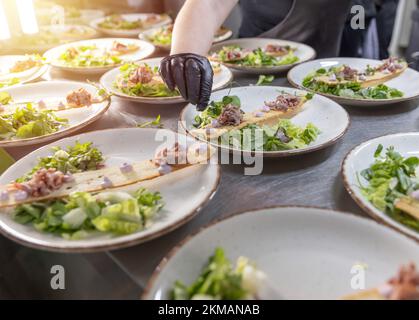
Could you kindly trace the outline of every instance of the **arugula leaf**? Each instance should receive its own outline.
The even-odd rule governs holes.
[[[395,201],[402,197],[408,196],[412,192],[419,189],[419,180],[416,174],[419,163],[419,157],[412,157],[404,158],[391,146],[387,148],[385,154],[382,156],[383,146],[380,144],[374,153],[375,160],[371,165],[360,172],[360,175],[369,183],[365,186],[359,186],[363,195],[378,209],[385,213],[395,220],[409,227],[414,230],[419,231],[419,220],[418,220],[394,207]]]
[[[162,128],[163,126],[163,124],[159,121],[161,121],[161,117],[162,116],[158,115],[155,120],[142,123],[138,123],[137,126],[137,127],[141,128],[152,127]]]
[[[274,76],[272,75],[259,75],[258,82],[257,80],[256,86],[259,86],[269,84],[273,82],[274,78]]]

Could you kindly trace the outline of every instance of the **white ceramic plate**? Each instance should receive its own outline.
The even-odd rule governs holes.
[[[27,84],[11,88],[6,88],[4,91],[8,92],[12,97],[13,103],[28,102],[37,102],[42,99],[46,102],[49,100],[57,101],[65,101],[67,94],[80,88],[84,88],[94,95],[98,91],[94,86],[83,82],[65,81],[44,81],[31,84]],[[44,143],[51,140],[61,138],[75,132],[93,122],[105,113],[110,104],[110,99],[100,103],[96,103],[89,107],[85,107],[56,112],[61,117],[69,119],[68,125],[57,132],[44,136],[25,139],[0,141],[0,147],[12,147]]]
[[[413,99],[419,97],[419,86],[416,84],[419,83],[419,72],[409,68],[399,76],[385,83],[387,85],[403,92],[404,96],[400,98],[386,99],[360,99],[339,97],[328,94],[319,93],[332,99],[342,104],[366,107],[371,107],[389,104]],[[320,59],[308,62],[295,67],[288,73],[288,81],[295,87],[308,90],[302,84],[305,77],[312,72],[320,68],[324,67],[328,68],[334,66],[346,64],[353,68],[360,69],[360,70],[364,69],[369,65],[373,66],[381,64],[381,60],[376,60],[357,58],[329,58],[325,59]]]
[[[371,165],[374,161],[374,153],[380,143],[384,148],[382,152],[389,146],[394,146],[395,150],[405,157],[410,156],[415,156],[419,157],[419,133],[400,133],[390,135],[382,136],[365,142],[359,145],[350,151],[345,158],[342,165],[342,173],[345,186],[348,192],[361,208],[374,218],[385,223],[414,238],[419,241],[419,232],[416,231],[392,219],[388,215],[376,208],[362,195],[357,178],[357,174]],[[360,182],[364,185],[368,185],[367,181],[359,174]]]
[[[339,105],[331,100],[319,95],[314,95],[312,99],[308,101],[304,104],[303,110],[291,119],[292,123],[300,126],[304,126],[311,122],[321,130],[321,132],[315,141],[305,148],[280,151],[266,151],[257,153],[267,157],[281,157],[295,155],[310,152],[321,149],[333,144],[345,134],[350,124],[349,116],[345,110]],[[295,93],[305,95],[307,92],[291,88],[271,86],[249,86],[222,90],[214,93],[211,96],[210,101],[220,101],[224,95],[236,95],[240,98],[242,110],[246,112],[253,112],[259,110],[263,106],[265,101],[273,100],[282,92]],[[188,104],[183,110],[181,114],[181,123],[188,134],[193,128],[195,116],[199,114],[194,105]],[[235,152],[241,152],[241,150],[228,148],[215,143],[214,146],[227,150]]]
[[[10,80],[14,78],[18,78],[20,80],[18,84],[12,86],[6,87],[8,88],[32,81],[37,79],[43,75],[46,71],[48,69],[48,65],[43,64],[21,72],[14,73],[10,73],[9,70],[17,61],[21,61],[25,60],[29,58],[29,56],[21,55],[7,55],[3,56],[0,56],[0,82]]]
[[[181,96],[169,97],[136,97],[125,94],[114,88],[113,84],[117,76],[120,72],[119,67],[109,71],[102,76],[100,80],[101,85],[108,91],[121,98],[140,103],[157,104],[165,104],[180,103],[185,101]],[[221,65],[221,71],[215,74],[214,73],[213,86],[213,90],[217,90],[225,87],[232,81],[233,75],[231,71],[225,66]],[[162,56],[157,58],[147,59],[141,61],[141,63],[146,63],[152,67],[159,67]]]
[[[160,30],[161,27],[156,27],[158,28],[154,28],[147,30],[143,31],[138,35],[140,39],[151,42],[155,47],[161,50],[166,51],[170,51],[171,47],[171,44],[167,45],[163,45],[153,42],[150,38],[156,31]],[[213,43],[218,43],[226,40],[230,38],[233,34],[232,30],[225,28],[225,32],[220,35],[215,37],[213,41]]]
[[[144,29],[123,30],[113,29],[109,29],[101,27],[98,25],[106,19],[106,16],[92,21],[90,25],[94,28],[105,34],[109,36],[120,37],[137,37]],[[122,14],[121,16],[125,19],[129,21],[144,20],[148,17],[152,16],[154,14],[139,14],[134,13],[130,14]],[[161,26],[172,23],[172,19],[166,15],[163,19],[156,23],[151,26],[152,28]]]
[[[218,185],[220,175],[219,166],[210,164],[192,167],[140,184],[150,190],[159,191],[162,195],[165,205],[149,228],[129,235],[115,236],[105,234],[82,240],[66,240],[58,236],[39,232],[29,225],[22,225],[15,222],[9,214],[0,213],[0,231],[11,239],[28,246],[48,250],[71,252],[81,252],[107,250],[130,246],[158,237],[180,226],[193,218],[202,207],[213,195]],[[129,128],[122,128],[91,132],[63,139],[41,148],[31,153],[14,164],[0,178],[0,184],[8,183],[29,170],[35,165],[39,157],[51,155],[51,147],[56,146],[65,147],[73,144],[77,141],[82,142],[91,142],[104,153],[106,165],[119,165],[125,162],[140,161],[153,158],[156,148],[162,145],[163,141],[156,138],[174,139],[177,134],[168,130]],[[183,136],[182,141],[193,143],[192,139]],[[139,184],[125,188],[139,189]]]
[[[134,44],[139,47],[138,51],[118,56],[122,59],[127,62],[139,60],[143,59],[149,56],[154,52],[155,48],[152,44],[142,40],[121,38],[101,38],[99,39],[95,39],[73,42],[61,45],[47,51],[44,56],[49,63],[54,67],[67,71],[85,74],[94,74],[103,73],[119,65],[114,65],[98,67],[72,67],[66,66],[58,60],[59,56],[69,48],[85,45],[95,45],[99,48],[110,48],[115,40],[125,45]]]
[[[213,45],[210,51],[210,55],[215,52],[221,50],[224,46],[237,45],[245,49],[253,50],[259,48],[264,48],[267,44],[288,45],[297,49],[294,53],[300,59],[296,63],[280,66],[253,67],[249,66],[241,66],[229,63],[223,63],[230,68],[248,73],[261,74],[277,73],[286,71],[296,65],[314,58],[316,54],[314,49],[307,45],[301,43],[276,39],[258,38],[243,38],[241,39],[234,39],[226,41]]]
[[[396,273],[400,264],[405,264],[411,261],[419,263],[419,254],[416,243],[397,233],[372,221],[347,214],[325,209],[297,207],[279,207],[247,212],[223,220],[206,228],[171,251],[156,269],[145,291],[144,298],[161,300],[169,298],[168,294],[174,282],[180,280],[189,285],[196,279],[207,260],[217,246],[224,248],[226,254],[231,260],[235,260],[240,256],[246,256],[256,263],[259,268],[267,274],[271,286],[277,290],[283,299],[338,299],[343,296],[354,292],[350,285],[352,276],[351,269],[357,264],[364,264],[367,268],[365,272],[366,287],[373,287],[383,283]]]

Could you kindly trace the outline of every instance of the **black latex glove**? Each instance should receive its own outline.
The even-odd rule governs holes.
[[[213,79],[213,71],[210,63],[207,58],[196,54],[188,53],[182,53],[165,57],[161,62],[159,70],[163,80],[170,89],[173,90],[177,87],[183,98],[193,104],[197,105],[197,109],[201,111],[207,107],[212,89]]]

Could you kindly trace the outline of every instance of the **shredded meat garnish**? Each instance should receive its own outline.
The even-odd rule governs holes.
[[[44,196],[49,194],[53,191],[59,189],[65,182],[65,174],[53,168],[46,169],[44,168],[36,172],[30,180],[26,182],[22,183],[15,183],[14,186],[17,190],[21,190],[26,192],[30,196],[37,197]]]
[[[93,100],[92,96],[86,89],[82,88],[79,89],[68,94],[66,98],[67,104],[73,107],[78,107],[89,106],[92,104]]]
[[[416,269],[414,264],[412,263],[408,265],[401,267],[397,275],[388,281],[388,282],[393,288],[389,297],[390,300],[410,300],[419,299],[419,273]]]
[[[265,52],[270,53],[287,53],[289,50],[289,46],[285,46],[272,44],[268,44],[265,49]]]
[[[381,72],[387,70],[392,73],[398,70],[403,68],[403,66],[399,63],[398,58],[395,57],[391,57],[383,61],[383,63],[376,68],[376,70]]]
[[[350,67],[345,65],[342,70],[337,77],[342,78],[345,80],[355,80],[358,73],[358,70],[351,68]]]
[[[243,114],[240,108],[234,105],[230,104],[226,105],[228,106],[225,106],[217,120],[219,125],[224,126],[236,126],[240,124],[242,122],[243,118]]]
[[[123,53],[127,51],[128,51],[128,46],[120,42],[116,41],[114,41],[112,45],[111,51],[112,49],[112,51],[116,51],[122,53]]]
[[[15,63],[10,70],[10,72],[14,73],[17,72],[21,72],[32,68],[38,65],[38,62],[32,59],[26,59],[28,60],[16,61]]]
[[[187,150],[182,145],[177,142],[170,148],[164,148],[158,152],[156,154],[154,158],[154,163],[159,166],[165,164],[186,164],[187,154]]]
[[[295,95],[294,95],[286,93],[280,95],[273,101],[265,101],[265,105],[274,110],[281,111],[286,111],[295,107],[301,102],[301,98]]]
[[[139,66],[132,74],[129,78],[129,81],[135,84],[141,83],[143,84],[151,82],[153,78],[153,73],[151,69],[149,67],[142,65],[143,66]]]

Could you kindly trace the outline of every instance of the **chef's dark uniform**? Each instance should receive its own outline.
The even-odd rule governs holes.
[[[275,38],[300,42],[305,43],[313,47],[316,51],[318,57],[330,57],[337,56],[339,52],[341,37],[344,24],[349,12],[351,0],[240,0],[240,5],[242,12],[243,19],[239,34],[240,37],[258,37]]]

